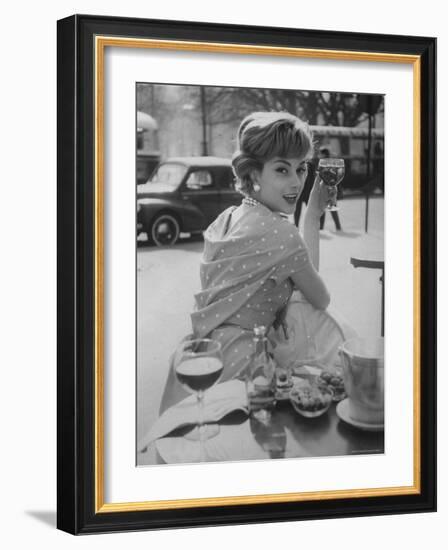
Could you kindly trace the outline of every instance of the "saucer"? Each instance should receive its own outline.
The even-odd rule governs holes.
[[[336,407],[336,412],[340,419],[349,424],[360,429],[368,431],[380,431],[384,430],[384,423],[378,424],[367,423],[357,420],[352,419],[349,414],[349,408],[348,397],[338,403]]]

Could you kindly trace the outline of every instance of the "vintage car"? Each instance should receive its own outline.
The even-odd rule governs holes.
[[[201,233],[224,210],[232,205],[239,205],[243,196],[234,189],[234,177],[229,159],[207,156],[205,157],[188,157],[170,158],[160,163],[156,170],[146,183],[137,185],[137,235],[142,232],[146,233],[150,242],[158,246],[172,245],[179,239],[180,233]]]

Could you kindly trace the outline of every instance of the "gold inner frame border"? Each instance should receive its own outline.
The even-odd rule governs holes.
[[[421,494],[421,479],[420,370],[420,327],[421,305],[420,287],[421,258],[420,174],[421,160],[421,61],[420,56],[383,53],[312,49],[185,41],[131,38],[112,36],[96,36],[94,44],[95,74],[95,207],[95,247],[95,285],[95,352],[94,356],[95,380],[95,458],[94,462],[95,486],[95,513],[142,511],[271,503],[391,496]],[[413,232],[413,297],[414,301],[413,350],[413,440],[414,476],[413,485],[409,486],[310,492],[268,494],[189,499],[110,503],[104,502],[104,202],[104,56],[106,47],[138,48],[215,53],[226,53],[321,59],[413,64],[413,192],[414,203],[413,216],[414,221]]]

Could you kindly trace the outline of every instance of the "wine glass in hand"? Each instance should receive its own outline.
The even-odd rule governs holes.
[[[173,366],[177,378],[186,391],[196,395],[198,404],[198,424],[195,430],[186,436],[188,439],[199,440],[200,450],[200,461],[204,462],[204,448],[203,443],[205,440],[215,436],[219,431],[219,426],[216,424],[204,424],[204,392],[215,384],[219,379],[223,370],[223,365],[221,347],[220,343],[211,339],[195,339],[182,342],[176,352]]]
[[[332,211],[338,211],[337,202],[337,186],[342,180],[345,174],[345,164],[343,159],[337,158],[324,158],[319,160],[318,171],[319,175],[328,191],[329,199],[327,205],[327,210]]]

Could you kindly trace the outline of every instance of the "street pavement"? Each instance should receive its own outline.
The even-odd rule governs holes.
[[[137,260],[137,439],[145,434],[157,417],[161,397],[168,371],[170,355],[183,337],[190,332],[190,314],[194,306],[193,294],[199,290],[199,263],[203,246],[202,239],[186,239],[179,241],[174,247],[158,248],[146,246],[144,242],[139,242]],[[369,200],[369,224],[367,234],[365,230],[365,198],[350,198],[339,202],[342,231],[336,232],[331,215],[327,212],[325,228],[320,233],[320,272],[330,292],[331,298],[331,307],[362,335],[380,335],[381,323],[381,296],[380,271],[375,269],[353,268],[350,262],[351,256],[382,260],[384,248],[384,199],[376,195]],[[154,453],[148,452],[138,458],[139,464],[152,463]]]

